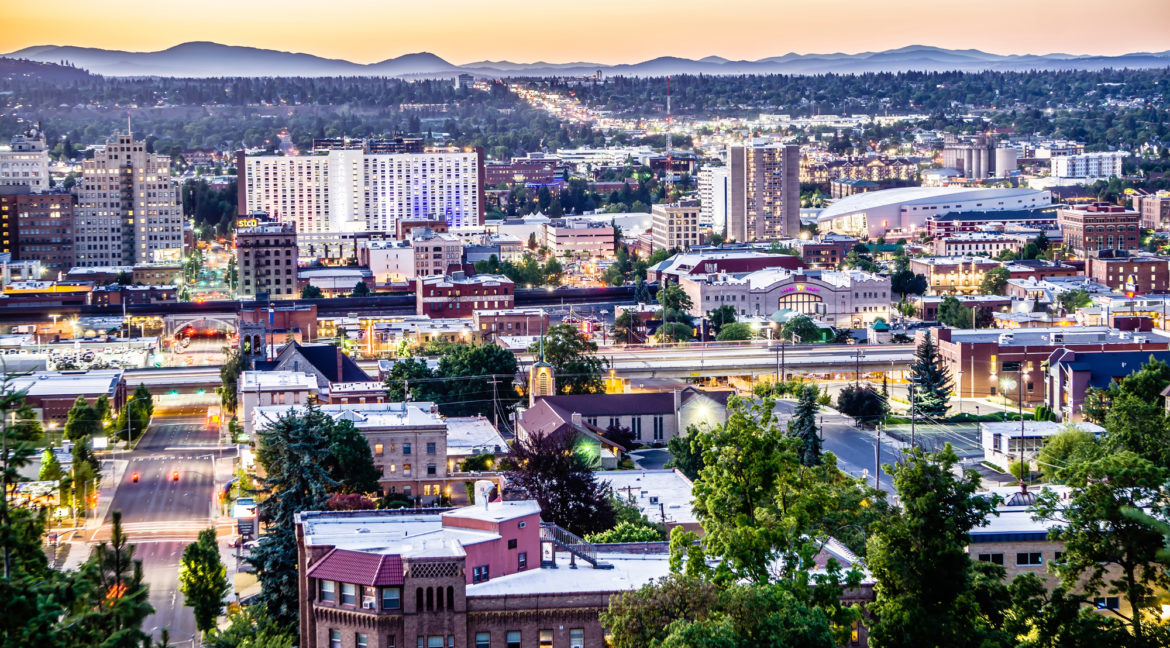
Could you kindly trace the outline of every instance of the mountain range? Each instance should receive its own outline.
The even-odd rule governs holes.
[[[697,60],[666,56],[635,63],[609,65],[585,62],[568,63],[484,61],[455,65],[429,52],[414,53],[367,64],[300,53],[219,44],[211,42],[188,42],[157,52],[135,52],[55,45],[33,46],[4,55],[11,58],[45,62],[65,62],[97,74],[112,76],[213,77],[228,76],[339,76],[450,77],[462,72],[484,77],[586,75],[600,71],[606,75],[655,76],[686,74],[802,74],[919,71],[960,71],[1095,70],[1106,68],[1170,68],[1170,51],[1133,53],[1109,56],[1054,53],[1041,55],[999,55],[972,49],[958,50],[918,45],[876,52],[815,54],[793,53],[751,61],[709,56]]]

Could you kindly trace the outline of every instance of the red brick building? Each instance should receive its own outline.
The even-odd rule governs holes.
[[[532,308],[502,310],[481,310],[473,312],[473,327],[485,339],[489,339],[499,336],[539,336],[549,328],[549,315],[544,309]]]
[[[126,385],[122,370],[90,370],[92,371],[41,372],[13,377],[12,386],[13,391],[25,391],[25,401],[37,414],[40,421],[49,429],[58,429],[64,426],[70,409],[78,396],[83,396],[91,406],[103,395],[107,397],[116,413],[126,403]]]
[[[1089,251],[1101,249],[1132,250],[1139,248],[1139,213],[1110,203],[1097,202],[1082,206],[1066,206],[1058,210],[1058,218],[1063,234],[1065,249],[1084,257]]]
[[[15,261],[38,260],[52,272],[65,272],[75,264],[73,229],[75,199],[71,193],[0,193],[0,252],[10,252]]]
[[[453,275],[422,277],[416,280],[416,311],[418,315],[426,315],[433,318],[447,318],[470,317],[478,310],[493,310],[510,309],[515,306],[514,285],[509,278],[499,275],[474,275],[469,277],[460,272]]]
[[[553,161],[513,161],[508,163],[497,163],[485,164],[484,168],[485,176],[485,187],[496,187],[503,184],[524,184],[528,183],[549,184],[556,180],[556,167]]]
[[[1114,250],[1099,250],[1090,253],[1086,261],[1085,275],[1093,281],[1108,286],[1110,289],[1130,295],[1165,292],[1170,289],[1170,257],[1150,255],[1132,255],[1127,252]]]

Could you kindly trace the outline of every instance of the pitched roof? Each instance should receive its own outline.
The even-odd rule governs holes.
[[[319,344],[303,345],[294,340],[281,351],[280,355],[285,357],[289,354],[296,353],[300,355],[327,379],[330,383],[343,382],[369,382],[374,380],[355,362],[338,348],[331,345]],[[278,358],[275,365],[279,365],[283,358]],[[261,369],[261,363],[257,362],[256,367]]]
[[[372,586],[399,585],[403,584],[404,569],[401,557],[397,555],[374,554],[335,548],[308,569],[308,577]]]

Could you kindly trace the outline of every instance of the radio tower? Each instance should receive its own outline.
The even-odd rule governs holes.
[[[672,140],[672,133],[671,129],[672,123],[670,81],[670,76],[667,76],[667,83],[666,110],[666,126],[667,130],[666,135],[666,182],[668,190],[673,185]]]

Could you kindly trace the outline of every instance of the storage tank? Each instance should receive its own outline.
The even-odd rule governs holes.
[[[1015,148],[997,148],[995,151],[995,175],[998,177],[1005,177],[1009,176],[1011,172],[1017,170],[1018,155]]]

